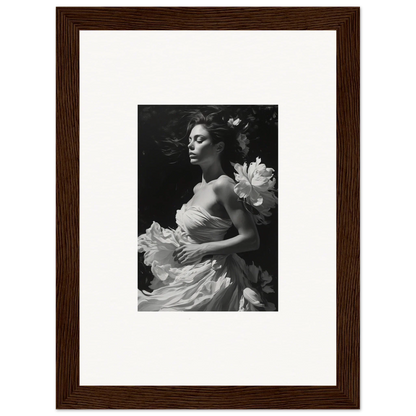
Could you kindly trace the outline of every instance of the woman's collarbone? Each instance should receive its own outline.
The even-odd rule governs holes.
[[[225,209],[218,201],[215,193],[212,188],[212,183],[204,184],[200,183],[193,189],[195,189],[193,198],[188,202],[187,207],[194,206],[200,207],[205,210],[210,214],[219,218],[228,219],[227,213]],[[199,184],[202,187],[198,187]]]

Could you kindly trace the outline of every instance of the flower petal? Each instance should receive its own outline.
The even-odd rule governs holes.
[[[267,271],[263,271],[261,274],[260,279],[261,277],[261,285],[264,286],[265,286],[269,284],[272,282],[272,277]]]
[[[259,275],[259,268],[253,264],[249,266],[248,267],[248,279],[253,283],[257,283]]]
[[[269,285],[267,285],[263,287],[263,292],[267,294],[275,293],[274,292],[274,291],[272,287]]]
[[[245,311],[244,305],[245,301],[245,300],[244,296],[241,296],[239,304],[239,311]]]
[[[252,178],[260,160],[259,158],[256,158],[256,162],[251,162],[249,167],[248,170],[248,177],[251,183]]]
[[[243,179],[247,179],[248,180],[247,168],[247,164],[245,163],[242,165],[238,164],[240,163],[235,163],[234,168],[236,170],[237,174],[235,174],[236,181],[239,181]]]
[[[241,181],[237,183],[234,187],[234,190],[237,195],[241,198],[245,198],[249,196],[251,192],[252,188],[248,181],[246,180],[241,180]]]
[[[255,188],[251,187],[251,189],[249,195],[249,199],[252,205],[254,206],[258,206],[262,204],[263,202],[263,198],[261,195]]]
[[[261,301],[260,297],[257,292],[256,292],[252,289],[248,287],[244,289],[243,294],[244,298],[248,301],[253,305],[257,307],[262,307],[264,306],[262,302]]]
[[[255,188],[260,188],[259,190],[265,191],[269,189],[269,187],[268,182],[269,182],[268,178],[267,178],[263,176],[255,175],[252,180],[251,182],[252,186],[257,187]]]

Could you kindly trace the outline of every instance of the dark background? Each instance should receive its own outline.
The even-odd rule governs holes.
[[[153,105],[151,106],[138,106],[138,196],[138,233],[142,235],[154,220],[165,228],[176,228],[175,218],[176,210],[191,199],[194,186],[201,181],[201,168],[190,164],[186,146],[188,139],[185,134],[188,120],[184,115],[186,111],[198,109],[205,110],[213,106],[193,105]],[[248,122],[246,134],[250,141],[248,154],[245,159],[248,164],[259,157],[266,166],[275,169],[275,175],[278,181],[278,106],[240,105],[230,105],[228,106],[219,106],[225,113],[227,117],[240,118],[245,126]],[[272,212],[269,224],[257,226],[260,237],[260,250],[239,254],[249,264],[253,263],[272,274],[275,293],[268,298],[277,306],[278,300],[278,211],[277,206]],[[138,288],[146,291],[152,278],[151,269],[143,264],[143,254],[139,254],[139,265]],[[168,155],[166,150],[173,147],[166,144],[166,138],[177,143],[177,153]],[[233,226],[225,238],[237,234]]]

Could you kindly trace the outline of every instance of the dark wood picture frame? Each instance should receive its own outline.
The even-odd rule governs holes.
[[[360,49],[359,8],[148,8],[62,8],[56,9],[56,114],[56,271],[56,407],[60,409],[92,408],[97,409],[169,408],[184,409],[359,409],[359,329],[360,215],[359,186],[360,158],[359,151]],[[337,281],[337,386],[79,386],[79,132],[79,30],[197,30],[335,30],[337,38]]]

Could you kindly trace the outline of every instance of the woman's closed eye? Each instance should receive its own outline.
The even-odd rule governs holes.
[[[206,139],[203,137],[198,137],[194,139],[190,138],[189,138],[188,142],[190,145],[192,141],[199,143],[201,143]]]

